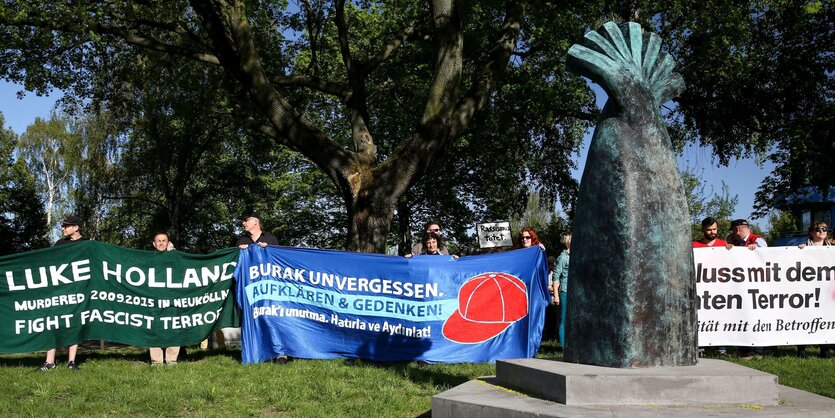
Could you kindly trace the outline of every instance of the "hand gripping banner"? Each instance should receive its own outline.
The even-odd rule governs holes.
[[[141,346],[176,346],[194,344],[204,339],[216,328],[237,326],[239,319],[235,314],[234,297],[230,297],[238,248],[226,249],[208,255],[188,254],[177,251],[157,252],[127,249],[94,241],[86,241],[77,243],[0,257],[0,352],[6,353],[35,351],[67,345],[86,340],[103,340]]]
[[[432,363],[485,362],[498,359],[532,357],[539,347],[547,302],[547,267],[544,253],[539,247],[490,255],[463,257],[457,260],[449,256],[417,256],[410,259],[394,256],[293,248],[251,246],[241,252],[236,272],[238,300],[243,313],[242,356],[244,363],[267,361],[282,354],[304,358],[361,358],[382,361],[420,360]]]

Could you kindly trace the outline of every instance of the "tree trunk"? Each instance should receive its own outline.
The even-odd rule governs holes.
[[[410,230],[411,214],[411,207],[405,199],[400,199],[397,207],[398,217],[398,226],[399,250],[398,254],[402,256],[411,252],[412,243]]]
[[[402,192],[395,191],[388,184],[375,177],[375,170],[367,168],[363,171],[358,170],[348,177],[346,184],[347,193],[343,192],[343,197],[347,209],[349,221],[347,248],[351,251],[374,253],[386,253],[387,239],[397,202]]]

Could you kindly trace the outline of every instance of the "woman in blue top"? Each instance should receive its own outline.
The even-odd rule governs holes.
[[[567,300],[568,273],[571,238],[572,236],[570,232],[563,232],[560,237],[560,243],[565,246],[565,250],[558,256],[554,270],[553,283],[554,288],[558,289],[558,298],[555,298],[555,303],[560,306],[560,310],[561,314],[559,328],[559,340],[564,351],[566,346],[565,335],[565,327]]]

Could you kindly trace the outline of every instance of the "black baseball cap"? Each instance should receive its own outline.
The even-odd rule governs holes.
[[[62,226],[79,226],[83,223],[80,217],[74,215],[70,215],[65,217],[62,221]]]
[[[734,231],[736,227],[741,226],[749,226],[749,223],[744,219],[736,219],[731,222],[730,231]]]
[[[262,220],[260,216],[257,211],[253,210],[245,212],[241,218],[242,222],[250,218],[256,218],[260,221]]]

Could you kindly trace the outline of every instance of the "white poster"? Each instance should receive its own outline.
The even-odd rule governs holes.
[[[719,248],[697,248],[693,250],[696,273],[696,300],[698,308],[698,320],[699,346],[765,346],[811,344],[835,344],[835,247],[783,247],[761,248],[752,251],[744,247],[735,247],[730,250]]]
[[[476,229],[480,248],[488,248],[508,246],[513,246],[512,235],[510,229],[510,222],[504,221],[505,222],[486,223],[478,224]]]

